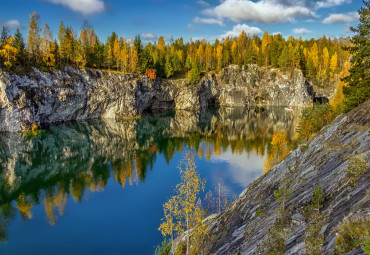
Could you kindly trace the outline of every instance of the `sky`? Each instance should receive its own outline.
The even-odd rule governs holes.
[[[285,38],[291,35],[295,37],[301,36],[305,39],[318,38],[324,35],[331,37],[344,37],[353,35],[349,27],[358,25],[358,11],[363,5],[362,0],[174,0],[135,0],[131,1],[119,0],[1,0],[0,25],[8,27],[12,33],[19,27],[25,38],[28,32],[27,26],[30,14],[34,12],[39,13],[42,26],[46,22],[51,29],[55,38],[61,21],[66,25],[71,27],[78,32],[86,19],[93,27],[102,42],[113,32],[124,38],[132,38],[139,33],[144,41],[157,41],[159,36],[163,36],[168,40],[172,38],[176,39],[182,37],[185,41],[203,39],[212,41],[230,36],[238,36],[243,30],[250,35],[257,35],[261,37],[266,29],[271,34],[281,33]]]

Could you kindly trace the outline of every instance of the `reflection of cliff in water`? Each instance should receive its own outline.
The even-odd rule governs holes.
[[[171,113],[143,116],[140,120],[120,121],[95,121],[72,123],[66,123],[54,126],[36,136],[27,136],[23,134],[11,133],[0,136],[0,207],[1,211],[0,228],[0,239],[6,238],[5,224],[15,216],[17,209],[25,220],[32,218],[31,205],[42,203],[49,218],[50,224],[55,224],[58,215],[63,215],[66,201],[70,194],[75,201],[80,201],[86,191],[99,191],[104,189],[110,176],[122,186],[144,181],[148,169],[152,170],[157,156],[162,154],[168,163],[177,152],[182,152],[184,147],[192,148],[202,157],[210,158],[212,154],[220,155],[230,147],[233,153],[251,152],[264,155],[266,147],[275,132],[285,132],[288,137],[292,136],[298,120],[297,113],[287,113],[281,108],[274,108],[266,110],[222,109],[199,113],[179,111],[175,113]]]

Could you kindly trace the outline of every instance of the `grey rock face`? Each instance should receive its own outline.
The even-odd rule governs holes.
[[[286,105],[305,106],[312,104],[312,97],[309,84],[299,70],[295,70],[291,76],[281,74],[278,70],[261,68],[251,64],[246,71],[237,66],[232,66],[223,69],[220,74],[206,74],[197,85],[190,85],[187,80],[160,80],[150,81],[147,77],[139,75],[124,74],[95,70],[75,69],[68,67],[61,71],[42,72],[36,69],[25,75],[18,75],[6,73],[0,73],[0,131],[20,131],[28,128],[32,122],[41,124],[73,120],[102,118],[107,119],[132,118],[144,112],[166,109],[201,110],[213,105],[217,105],[229,107],[247,107],[260,104],[268,106]]]
[[[311,204],[315,189],[320,185],[322,189],[324,201],[320,212],[324,221],[320,227],[320,233],[324,233],[324,241],[321,248],[323,254],[332,254],[335,246],[336,234],[338,228],[345,218],[370,216],[370,198],[369,194],[370,168],[370,142],[369,135],[370,113],[369,115],[370,101],[369,101],[345,115],[338,116],[331,125],[322,129],[317,136],[306,148],[302,147],[294,151],[284,160],[272,168],[269,172],[257,179],[248,186],[226,212],[213,218],[209,223],[211,230],[201,249],[202,254],[265,254],[271,235],[271,231],[278,217],[278,210],[279,204],[274,195],[274,191],[287,183],[287,189],[293,194],[286,201],[286,209],[285,216],[290,222],[289,226],[279,231],[289,233],[284,244],[284,254],[305,254],[305,233],[310,223],[305,208]],[[356,157],[366,162],[366,167],[354,184],[350,185],[351,177],[348,171],[350,160]],[[350,254],[359,254],[357,249]]]

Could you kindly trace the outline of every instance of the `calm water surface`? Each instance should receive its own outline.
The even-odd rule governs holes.
[[[180,180],[177,165],[185,151],[191,149],[197,153],[196,161],[201,177],[207,180],[205,192],[201,194],[203,207],[210,207],[204,202],[205,193],[213,190],[220,180],[229,199],[237,195],[252,181],[261,175],[268,146],[274,133],[283,132],[291,138],[298,121],[297,113],[285,112],[283,107],[263,110],[221,109],[201,113],[183,112],[149,115],[135,121],[95,121],[68,123],[52,126],[35,136],[20,134],[4,134],[0,136],[0,254],[153,254],[156,245],[161,242],[162,236],[157,229],[163,216],[162,204],[174,193],[174,188]]]

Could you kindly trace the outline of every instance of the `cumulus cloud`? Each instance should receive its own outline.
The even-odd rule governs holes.
[[[222,21],[217,19],[211,18],[205,18],[195,17],[193,20],[194,23],[204,24],[215,25],[223,26],[224,25]]]
[[[8,28],[20,28],[21,26],[20,22],[16,19],[11,19],[13,20],[9,20],[3,23],[2,26],[4,26]]]
[[[295,28],[294,30],[293,28],[293,33],[298,34],[304,34],[311,33],[312,31],[305,28]]]
[[[154,34],[150,33],[142,33],[141,37],[142,37],[143,40],[157,40],[158,37]]]
[[[358,13],[356,12],[349,12],[351,13],[343,14],[339,14],[341,13],[335,14],[331,14],[327,17],[324,19],[322,23],[327,24],[347,23],[349,23],[358,19],[359,17]]]
[[[249,35],[253,35],[262,33],[262,31],[260,28],[256,27],[251,27],[245,24],[239,24],[234,26],[232,31],[229,31],[219,37],[221,38],[232,37],[236,37],[240,35],[242,31]]]
[[[325,1],[320,1],[316,2],[316,6],[314,7],[319,8],[325,8],[341,5],[346,3],[350,3],[352,1],[350,0],[323,0]]]
[[[306,6],[297,1],[293,3],[287,0],[283,1],[273,0],[260,0],[256,2],[248,0],[225,0],[215,7],[206,9],[203,12],[204,14],[218,17],[220,19],[227,18],[235,22],[248,21],[267,23],[278,23],[290,21],[292,22],[296,17],[314,17],[315,13]]]
[[[98,13],[102,12],[106,10],[106,4],[101,0],[46,0],[54,4],[59,4],[64,6],[72,10],[73,11],[78,12],[86,16],[87,15]]]

